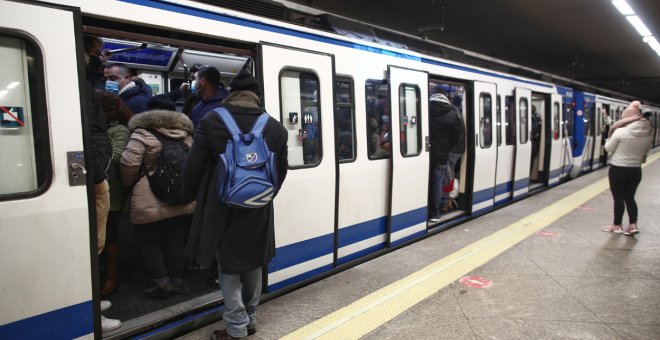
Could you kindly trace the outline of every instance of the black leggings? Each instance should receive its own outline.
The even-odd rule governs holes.
[[[184,254],[186,242],[186,235],[192,219],[192,215],[183,215],[162,220],[157,222],[139,225],[135,225],[135,231],[137,240],[140,245],[140,249],[142,260],[147,271],[152,279],[160,279],[168,277],[180,279],[183,275],[185,264],[185,259]]]
[[[623,214],[627,207],[629,222],[631,225],[637,223],[638,212],[637,205],[634,198],[637,188],[642,178],[642,174],[641,167],[621,167],[612,165],[609,170],[609,182],[614,201],[614,225],[622,225]]]

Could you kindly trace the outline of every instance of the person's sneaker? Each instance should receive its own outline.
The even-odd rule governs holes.
[[[441,218],[439,217],[433,217],[429,219],[429,223],[437,223],[441,221]]]
[[[600,229],[602,230],[600,231],[609,232],[620,234],[623,233],[623,230],[621,225],[617,225],[612,224],[604,227]]]
[[[103,312],[108,309],[112,306],[112,303],[110,301],[106,300],[101,300],[100,305],[100,311]]]
[[[106,316],[101,315],[102,332],[107,332],[115,330],[121,327],[121,321],[120,321],[116,319],[111,319],[104,317]]]
[[[257,330],[256,331],[256,327],[252,327],[248,326],[247,328],[247,332],[248,336],[256,334]]]
[[[639,233],[639,231],[637,228],[636,224],[630,224],[623,233],[623,234],[627,236],[631,236]]]
[[[220,330],[216,330],[212,332],[211,339],[214,340],[229,340],[240,339],[232,336],[224,329]]]

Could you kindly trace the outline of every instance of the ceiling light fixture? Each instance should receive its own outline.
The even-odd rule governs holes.
[[[612,3],[623,15],[634,15],[635,13],[631,6],[624,0],[613,0]]]
[[[634,15],[630,16],[626,16],[626,18],[642,37],[653,35],[647,27],[638,16]]]

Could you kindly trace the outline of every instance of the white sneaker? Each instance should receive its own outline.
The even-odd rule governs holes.
[[[112,306],[112,303],[110,301],[106,300],[101,300],[100,305],[100,311],[103,312],[108,309]]]
[[[104,317],[106,316],[101,315],[102,332],[107,332],[115,330],[121,327],[121,321],[120,321],[116,319],[111,319]]]

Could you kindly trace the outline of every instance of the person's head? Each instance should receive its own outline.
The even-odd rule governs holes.
[[[429,114],[435,116],[440,114],[443,108],[450,104],[448,97],[441,93],[434,93],[429,99]]]
[[[624,119],[633,117],[641,115],[641,102],[639,101],[633,101],[629,106],[629,107],[624,110],[622,114],[621,119]]]
[[[206,66],[208,67],[203,67],[195,73],[194,80],[191,85],[191,92],[196,95],[200,96],[202,98],[207,98],[212,96],[215,92],[220,82],[220,72],[216,68],[211,66]]]
[[[116,88],[116,90],[121,90],[131,82],[131,76],[129,68],[125,64],[121,63],[114,63],[106,66],[104,71],[104,75],[106,79],[106,89],[114,93]]]
[[[117,121],[122,124],[127,125],[129,120],[133,116],[133,112],[126,105],[116,94],[110,92],[104,91],[100,91],[99,96],[99,101],[102,109],[104,113],[107,122]]]
[[[176,111],[176,105],[167,95],[163,94],[159,94],[150,98],[148,102],[148,110],[159,110]]]
[[[452,99],[452,105],[460,109],[462,108],[463,100],[461,96],[459,95],[455,95]]]
[[[258,96],[262,95],[261,94],[259,83],[255,77],[247,70],[242,70],[233,78],[230,84],[231,92],[244,91],[250,91]]]
[[[93,57],[100,58],[103,45],[103,41],[98,37],[88,36],[84,36],[83,43],[84,45],[85,55],[89,57]]]

